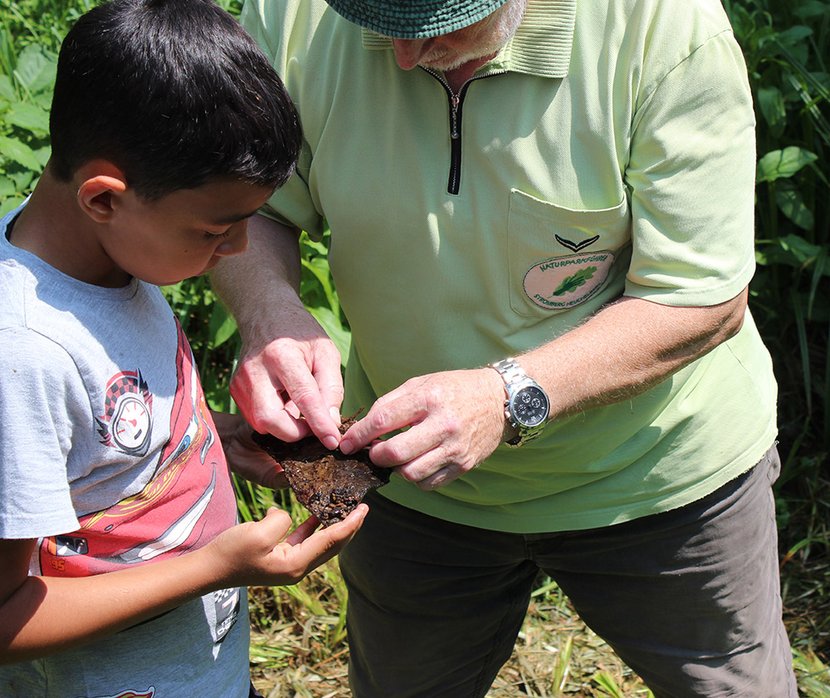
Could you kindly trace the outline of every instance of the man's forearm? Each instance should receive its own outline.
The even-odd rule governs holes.
[[[300,260],[298,240],[299,231],[258,215],[252,218],[249,224],[249,246],[245,253],[224,259],[211,273],[211,284],[221,299],[234,315],[244,336],[246,328],[256,326],[256,318],[266,311],[273,315],[275,310],[302,306],[299,300]]]
[[[553,341],[520,357],[520,362],[526,371],[545,387],[551,397],[551,417],[563,416],[590,408],[623,401],[644,392],[703,355],[738,332],[742,324],[746,306],[746,290],[733,299],[722,304],[709,307],[672,307],[634,298],[625,298],[606,307],[585,323]]]

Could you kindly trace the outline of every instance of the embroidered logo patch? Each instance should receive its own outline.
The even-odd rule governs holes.
[[[600,290],[607,278],[615,258],[611,251],[601,251],[585,254],[552,258],[534,265],[526,274],[523,282],[524,290],[530,300],[540,307],[548,309],[560,309],[569,308],[584,302]]]

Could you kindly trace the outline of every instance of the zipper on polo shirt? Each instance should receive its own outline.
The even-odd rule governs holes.
[[[444,88],[448,97],[449,110],[450,158],[450,164],[447,188],[448,194],[459,195],[461,179],[462,145],[461,139],[462,113],[463,102],[468,86],[474,81],[507,71],[500,71],[472,77],[463,84],[458,93],[454,92],[442,73],[426,67],[421,68],[437,79]]]

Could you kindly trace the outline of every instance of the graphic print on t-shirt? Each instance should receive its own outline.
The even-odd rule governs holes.
[[[73,533],[42,539],[39,550],[41,574],[58,576],[87,576],[182,553],[201,546],[236,522],[235,498],[227,471],[226,461],[204,398],[189,345],[177,323],[177,388],[170,417],[171,437],[160,455],[152,478],[141,491],[103,509],[80,518],[81,527]],[[120,374],[111,380],[103,412],[106,419],[99,420],[99,433],[103,422],[107,421],[109,438],[101,439],[105,444],[124,453],[134,452],[152,428],[152,389],[137,372]]]
[[[144,456],[147,452],[152,432],[152,395],[143,379],[140,371],[119,373],[112,378],[107,387],[104,414],[97,419],[101,441],[104,445],[111,446],[128,455]]]

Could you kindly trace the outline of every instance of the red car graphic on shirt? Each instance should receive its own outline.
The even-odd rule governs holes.
[[[39,547],[41,574],[57,576],[89,576],[167,556],[175,556],[203,545],[236,522],[236,502],[221,445],[215,435],[215,428],[205,401],[189,344],[177,322],[178,335],[177,360],[177,388],[171,415],[171,437],[161,454],[153,477],[141,491],[118,502],[107,508],[81,517],[79,529],[73,533],[43,539]],[[138,449],[145,442],[150,423],[149,414],[137,407],[131,412],[136,424],[128,423],[124,398],[139,400],[135,384],[139,385],[148,409],[152,398],[140,372],[132,374],[118,374],[120,390],[110,391],[116,428],[125,429],[120,436],[113,435],[111,445],[123,451],[118,442]]]

